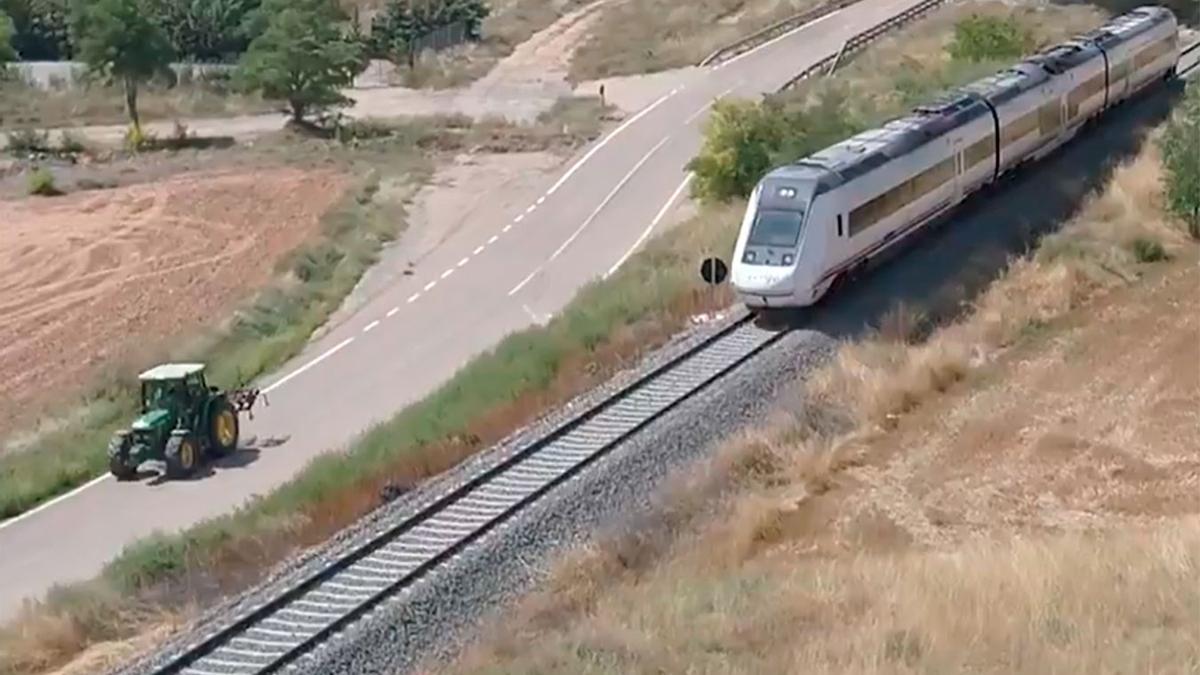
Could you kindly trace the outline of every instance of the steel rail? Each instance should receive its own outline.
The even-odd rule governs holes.
[[[483,535],[532,504],[629,437],[788,333],[758,328],[749,313],[641,377],[513,455],[446,494],[253,609],[155,670],[156,675],[260,675],[292,666],[382,602],[398,594],[463,551]]]

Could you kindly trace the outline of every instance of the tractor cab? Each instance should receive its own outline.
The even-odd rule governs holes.
[[[165,425],[171,428],[178,426],[187,426],[190,421],[188,413],[193,407],[192,402],[202,400],[207,394],[203,364],[163,364],[139,374],[141,385],[142,415],[134,426],[159,427]]]

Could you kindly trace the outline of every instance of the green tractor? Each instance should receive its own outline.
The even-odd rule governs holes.
[[[141,392],[141,414],[128,429],[117,432],[108,445],[109,471],[120,480],[133,478],[143,462],[153,460],[165,463],[165,475],[172,479],[183,478],[192,474],[204,457],[218,458],[233,452],[237,447],[239,432],[238,412],[250,411],[259,394],[258,389],[245,389],[228,392],[207,385],[204,375],[205,365],[192,363],[162,364],[140,374]]]

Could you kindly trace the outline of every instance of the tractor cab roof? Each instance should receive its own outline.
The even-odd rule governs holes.
[[[143,372],[139,376],[139,380],[144,381],[158,381],[179,380],[189,376],[203,371],[205,367],[203,364],[195,363],[175,363],[160,365]]]

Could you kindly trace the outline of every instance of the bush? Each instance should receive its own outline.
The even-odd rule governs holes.
[[[1167,259],[1167,254],[1162,244],[1156,240],[1139,237],[1132,242],[1132,249],[1137,262],[1146,263],[1161,261]]]
[[[29,194],[41,196],[54,196],[64,194],[56,187],[54,174],[45,168],[39,167],[32,172],[29,177]]]
[[[705,130],[705,140],[700,152],[687,166],[696,175],[692,194],[705,201],[715,202],[748,196],[759,179],[774,166],[794,161],[865,128],[866,124],[850,109],[849,100],[844,90],[835,88],[824,91],[810,107],[790,109],[787,98],[769,97],[761,103],[738,101],[720,101],[715,104]]]
[[[1190,85],[1185,99],[1168,123],[1161,141],[1164,165],[1165,190],[1169,209],[1186,221],[1189,234],[1194,238],[1200,239],[1200,86]]]
[[[27,154],[51,151],[47,132],[41,132],[31,129],[25,129],[7,133],[7,142],[6,149],[12,154]]]
[[[17,59],[17,54],[12,46],[12,41],[15,34],[15,27],[13,21],[3,9],[0,9],[0,69],[2,69],[6,63]]]
[[[1032,35],[1013,17],[972,16],[958,22],[955,26],[954,37],[948,51],[954,60],[974,62],[1002,59],[1013,59],[1026,54],[1033,46]]]

